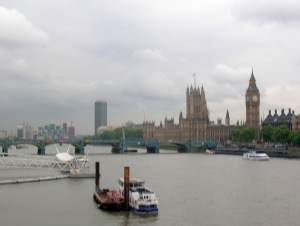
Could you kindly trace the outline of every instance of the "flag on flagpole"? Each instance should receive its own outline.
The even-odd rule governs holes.
[[[194,74],[191,76],[195,76],[195,72]]]

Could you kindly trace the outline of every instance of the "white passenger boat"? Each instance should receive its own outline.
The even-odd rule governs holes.
[[[247,153],[244,153],[242,158],[245,160],[261,161],[268,161],[270,159],[268,155],[265,153],[258,153],[255,151],[251,151]]]
[[[207,149],[206,152],[208,154],[215,154],[215,151]]]
[[[134,178],[130,178],[129,185],[129,206],[132,211],[139,214],[157,214],[158,212],[158,201],[155,195],[155,192],[148,188],[144,186],[145,182],[139,179]],[[119,178],[118,182],[119,188],[119,192],[122,198],[124,198],[124,178]]]

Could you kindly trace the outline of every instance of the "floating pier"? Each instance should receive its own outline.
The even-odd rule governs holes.
[[[71,169],[69,172],[70,179],[71,178],[93,178],[95,177],[95,173],[93,172],[89,169]]]
[[[34,155],[30,155],[11,153],[0,153],[0,166],[20,167],[29,168],[39,168],[67,170],[71,168],[72,168],[71,163],[69,162],[57,161],[52,157]]]

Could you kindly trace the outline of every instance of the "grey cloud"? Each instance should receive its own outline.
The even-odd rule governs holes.
[[[215,84],[210,84],[207,91],[209,100],[218,102],[223,100],[227,98],[238,99],[244,96],[245,91],[248,85],[248,81],[251,75],[251,68],[239,68],[235,69],[223,64],[217,64],[211,72],[210,77]]]
[[[3,46],[13,48],[25,46],[45,45],[49,42],[49,38],[47,34],[41,30],[33,26],[31,22],[27,20],[23,14],[14,9],[10,10],[2,6],[0,8],[0,42]]]
[[[234,1],[192,1],[170,2],[152,1],[148,2],[134,1],[89,1],[67,0],[63,2],[57,0],[33,1],[28,2],[18,0],[3,2],[4,10],[13,21],[1,20],[0,26],[13,29],[9,38],[0,35],[0,68],[1,82],[6,84],[1,89],[0,104],[6,108],[0,108],[0,117],[7,119],[0,125],[0,129],[12,129],[16,123],[24,121],[31,123],[36,127],[48,123],[58,123],[72,119],[78,133],[91,134],[93,130],[94,101],[104,98],[108,103],[108,124],[120,124],[130,119],[137,123],[142,123],[144,110],[147,120],[154,120],[157,124],[166,117],[173,117],[177,120],[181,110],[185,116],[185,99],[186,87],[194,83],[193,72],[197,77],[197,87],[203,84],[211,114],[213,119],[224,116],[228,107],[232,122],[245,117],[244,96],[249,81],[252,64],[262,98],[261,103],[270,103],[276,94],[266,92],[280,84],[284,84],[287,96],[293,84],[297,83],[299,50],[300,31],[294,23],[289,23],[288,30],[283,26],[254,26],[243,21],[257,17],[260,24],[262,15],[265,11],[268,19],[281,19],[268,11],[277,13],[276,4],[284,5],[284,1],[277,1],[273,4],[262,3],[259,10],[254,2],[238,3]],[[15,35],[18,28],[22,28],[24,39]],[[273,103],[278,105],[291,104],[289,99]],[[297,95],[297,91],[293,88],[293,95]]]
[[[151,49],[139,49],[135,51],[134,52],[132,56],[134,58],[140,58],[149,60],[153,60],[166,61],[167,59],[167,58],[163,56],[163,55],[159,49],[149,50]]]
[[[291,0],[285,1],[281,1],[277,0],[273,1],[263,0],[264,1],[255,2],[247,0],[242,2],[237,2],[231,9],[233,15],[239,19],[244,20],[249,20],[258,21],[262,23],[272,23],[276,22],[285,24],[289,22],[295,22],[295,21],[299,22],[300,20],[299,9],[300,11],[300,5],[299,1]]]

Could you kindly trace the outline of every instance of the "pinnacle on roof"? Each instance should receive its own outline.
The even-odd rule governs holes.
[[[182,119],[183,117],[182,111],[181,110],[179,117],[179,119]]]
[[[204,98],[205,94],[203,85],[202,83],[201,92],[201,96],[202,94]]]
[[[253,68],[252,66],[252,71],[251,75],[250,80],[255,80],[255,78],[253,72]]]

